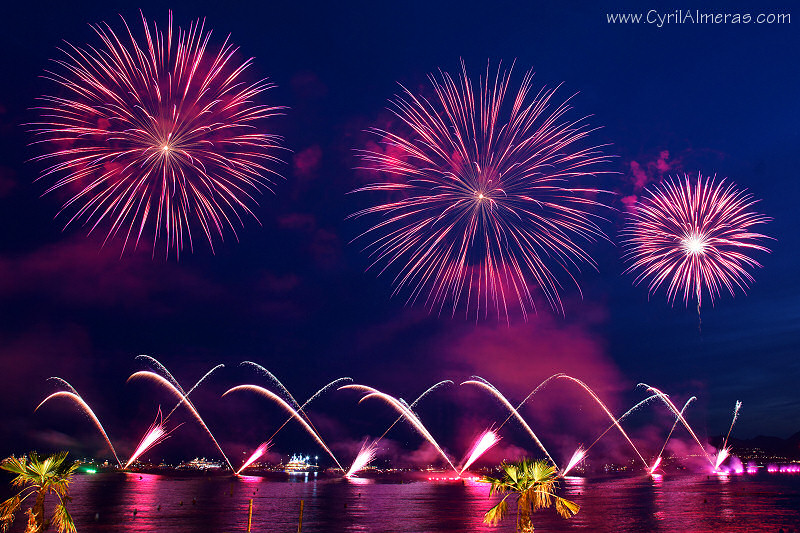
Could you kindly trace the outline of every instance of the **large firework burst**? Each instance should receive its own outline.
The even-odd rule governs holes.
[[[636,273],[635,284],[647,280],[651,294],[665,284],[668,301],[673,302],[679,294],[687,305],[691,299],[695,299],[699,310],[704,293],[708,294],[712,302],[725,287],[733,296],[736,286],[744,292],[754,280],[748,269],[762,266],[749,255],[756,251],[770,251],[759,242],[767,237],[752,230],[753,226],[766,223],[771,219],[750,210],[756,202],[751,194],[739,189],[732,183],[698,174],[697,179],[688,177],[671,179],[650,189],[634,207],[623,233],[626,257],[631,262],[627,272]]]
[[[164,236],[167,253],[193,247],[192,230],[201,229],[213,251],[214,239],[242,224],[242,213],[254,217],[255,194],[270,187],[281,139],[262,130],[263,122],[283,109],[255,103],[256,98],[273,85],[265,80],[249,83],[243,77],[252,60],[236,61],[237,48],[226,39],[220,48],[211,50],[211,31],[205,31],[205,21],[196,20],[187,31],[173,27],[171,11],[165,34],[153,23],[152,30],[142,14],[143,39],[137,39],[123,18],[124,32],[118,36],[106,22],[92,26],[100,40],[99,44],[79,47],[67,44],[62,50],[64,56],[45,77],[59,85],[58,94],[42,97],[38,110],[42,120],[32,125],[38,143],[48,150],[38,158],[51,162],[41,177],[55,180],[46,191],[65,190],[66,199],[60,213],[68,213],[67,225],[80,221],[92,231],[103,225],[107,229],[106,241],[117,235],[124,236],[123,252],[128,245],[136,246],[142,238],[153,239],[154,253],[160,237]]]
[[[356,190],[379,193],[380,203],[356,212],[353,217],[369,216],[374,222],[360,237],[369,239],[366,249],[381,273],[393,267],[395,294],[407,286],[409,303],[423,300],[430,310],[451,306],[454,315],[462,304],[468,313],[487,315],[491,311],[508,318],[510,306],[519,306],[524,317],[535,308],[536,287],[554,309],[564,312],[559,294],[562,287],[557,271],[574,281],[573,272],[582,263],[595,264],[579,242],[604,238],[593,210],[603,203],[596,198],[601,191],[583,186],[584,178],[594,175],[607,158],[598,147],[582,143],[592,130],[583,119],[568,121],[569,101],[558,102],[554,96],[557,88],[533,91],[533,72],[528,70],[515,93],[510,83],[511,70],[486,71],[476,85],[469,79],[464,64],[458,78],[444,72],[429,77],[433,92],[429,99],[406,89],[391,102],[397,128],[371,130],[380,140],[380,146],[358,152],[366,168],[381,173],[386,181],[371,184]]]

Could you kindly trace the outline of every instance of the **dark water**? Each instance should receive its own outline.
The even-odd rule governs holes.
[[[493,503],[486,485],[475,482],[356,482],[334,479],[297,478],[293,481],[247,477],[236,481],[226,477],[169,477],[111,473],[78,476],[73,484],[71,510],[80,533],[120,531],[129,532],[223,532],[246,531],[249,498],[254,500],[253,532],[296,532],[301,498],[306,504],[302,532],[513,532],[514,516],[495,529],[482,524],[482,515]],[[565,482],[562,493],[582,506],[578,515],[569,521],[558,518],[553,509],[534,514],[536,532],[558,531],[631,532],[739,532],[800,530],[800,476],[763,474],[752,476],[713,477],[677,475],[658,481],[642,477],[609,479],[570,479]],[[23,531],[22,520],[18,518],[12,531]]]

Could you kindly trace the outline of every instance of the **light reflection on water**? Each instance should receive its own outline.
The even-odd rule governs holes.
[[[295,477],[279,480],[253,476],[177,477],[142,474],[108,474],[78,476],[73,484],[71,509],[80,533],[123,531],[131,533],[165,531],[177,533],[246,531],[249,500],[254,501],[253,532],[296,531],[301,499],[305,501],[303,532],[509,532],[514,530],[515,516],[511,516],[498,529],[483,525],[481,516],[497,500],[488,498],[488,485],[475,482],[424,482],[385,483],[380,481]],[[536,533],[549,531],[680,532],[723,531],[730,532],[800,530],[800,477],[765,475],[753,476],[678,476],[595,479],[568,477],[562,483],[563,495],[581,505],[580,513],[568,522],[557,517],[554,510],[534,514]],[[23,531],[22,520],[18,519],[12,531]]]

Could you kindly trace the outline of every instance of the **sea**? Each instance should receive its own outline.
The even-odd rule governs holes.
[[[515,532],[515,516],[513,512],[497,527],[483,524],[483,515],[497,500],[487,485],[473,480],[429,480],[418,476],[407,479],[401,477],[347,480],[313,475],[247,476],[236,478],[220,475],[165,475],[111,472],[77,475],[72,484],[70,509],[79,533],[122,532],[219,533],[248,531],[257,532],[414,532]],[[554,509],[542,510],[532,515],[536,533],[565,531],[624,532],[769,532],[800,533],[800,474],[769,474],[765,472],[752,475],[709,475],[676,474],[655,478],[639,476],[591,478],[571,477],[562,481],[561,494],[582,506],[578,514],[569,520],[558,517]],[[10,531],[24,532],[23,516],[19,516]]]

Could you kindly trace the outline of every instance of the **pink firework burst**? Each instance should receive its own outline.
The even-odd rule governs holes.
[[[105,242],[117,235],[124,239],[122,247],[135,246],[144,238],[153,239],[153,252],[163,236],[167,252],[193,248],[192,231],[201,231],[213,251],[215,239],[243,224],[242,215],[254,217],[255,196],[272,185],[281,143],[280,136],[264,132],[263,124],[283,109],[257,103],[259,95],[274,85],[263,79],[251,84],[244,79],[252,60],[237,61],[237,48],[226,39],[219,49],[211,46],[211,31],[206,31],[204,21],[197,20],[186,30],[173,27],[171,11],[165,33],[153,22],[152,30],[142,14],[143,34],[138,39],[123,18],[124,31],[118,35],[106,22],[92,26],[100,43],[81,47],[67,44],[62,50],[64,56],[45,77],[59,85],[56,94],[40,97],[40,121],[31,125],[38,144],[47,149],[38,159],[49,162],[40,179],[52,180],[46,192],[62,191],[66,198],[59,213],[68,217],[65,226],[80,222],[92,231],[104,226]]]
[[[524,317],[535,308],[534,293],[540,290],[552,308],[564,313],[560,297],[562,273],[574,282],[573,274],[581,263],[595,264],[581,244],[605,237],[598,224],[599,189],[585,187],[608,159],[598,147],[585,144],[592,131],[583,119],[568,120],[569,101],[560,101],[554,96],[557,88],[533,90],[533,72],[527,72],[515,92],[511,84],[511,70],[487,71],[475,84],[468,76],[463,62],[461,76],[454,77],[445,72],[429,76],[433,94],[427,99],[406,89],[391,102],[397,128],[372,130],[382,146],[358,152],[365,168],[380,174],[384,181],[359,188],[356,192],[377,193],[378,203],[352,214],[354,218],[367,217],[373,224],[358,237],[369,241],[364,250],[370,255],[371,265],[382,273],[393,270],[395,293],[408,289],[408,303],[423,302],[432,311],[451,307],[454,315],[462,304],[467,314],[509,316],[509,307],[519,307]]]
[[[648,280],[650,294],[665,284],[668,301],[673,302],[680,294],[688,307],[689,299],[695,298],[699,310],[705,292],[713,302],[725,287],[733,296],[737,287],[745,292],[754,279],[748,270],[762,266],[749,255],[756,251],[770,252],[760,241],[768,237],[753,231],[753,227],[767,222],[771,219],[750,210],[756,202],[749,193],[739,189],[732,183],[698,174],[697,180],[688,177],[671,179],[650,189],[634,207],[623,233],[626,255],[630,265],[627,272],[636,273],[635,284]]]

